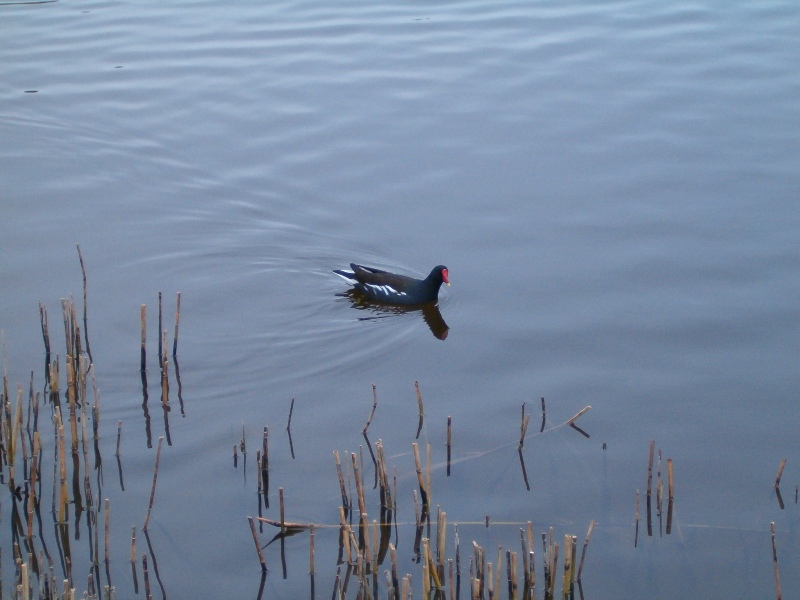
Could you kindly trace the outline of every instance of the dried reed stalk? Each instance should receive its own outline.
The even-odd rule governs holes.
[[[389,550],[391,566],[391,576],[392,588],[394,589],[395,597],[399,592],[399,587],[397,565],[397,561],[396,550],[395,546],[391,543],[389,543]]]
[[[580,563],[578,568],[576,580],[580,582],[585,558],[588,545],[595,525],[595,521],[593,519],[590,523],[589,527],[582,550]]]
[[[285,532],[285,524],[284,501],[284,495],[283,488],[279,486],[278,490],[279,494],[279,503],[280,525],[280,533],[283,535]]]
[[[136,556],[136,527],[132,525],[131,539],[131,543],[130,562],[135,566]]]
[[[634,547],[637,547],[638,543],[638,536],[640,513],[640,492],[637,488],[635,498],[635,532]]]
[[[266,562],[263,554],[254,522],[252,517],[248,516],[248,520],[258,556],[262,568],[262,572],[267,572],[267,567]]]
[[[140,316],[141,338],[141,357],[140,370],[145,372],[146,368],[146,305],[142,304],[140,307]]]
[[[426,491],[428,495],[428,498],[430,498],[432,488],[431,471],[431,444],[428,442],[426,445]]]
[[[415,381],[415,388],[418,405],[419,413],[420,417],[424,417],[424,412],[423,403],[420,390],[418,381]]]
[[[516,600],[517,596],[516,567],[517,568],[517,553],[510,550],[506,550],[506,572],[508,592],[508,596],[509,600]]]
[[[520,451],[524,445],[524,441],[530,418],[530,414],[524,415],[523,413],[521,424],[521,432],[518,447]],[[523,404],[523,412],[524,410],[524,402]]]
[[[164,347],[162,335],[163,328],[162,305],[162,293],[160,290],[158,293],[158,329],[159,335],[158,344],[158,351],[159,361],[162,361],[163,351],[164,353]]]
[[[780,463],[779,466],[775,482],[775,488],[779,487],[782,475],[786,462],[786,458],[783,458]]]
[[[429,573],[434,587],[437,591],[442,589],[441,583],[437,568],[433,560],[430,548],[430,540],[427,538],[423,538],[423,547],[424,559],[428,567]]]
[[[309,528],[309,574],[313,576],[315,573],[315,537],[314,526],[312,523]]]
[[[162,406],[167,407],[169,399],[168,396],[169,391],[168,372],[168,367],[169,363],[166,350],[167,340],[167,331],[163,329],[161,337],[160,349],[162,349],[160,363],[161,361],[161,379],[162,401]]]
[[[83,315],[84,337],[86,345],[86,352],[91,362],[93,362],[89,344],[88,333],[87,308],[87,280],[85,267],[80,245],[76,243],[79,260],[82,273],[83,285]]]
[[[363,488],[363,484],[360,476],[359,475],[359,468],[356,454],[352,453],[351,455],[354,477],[356,488],[359,510],[359,515],[366,515],[366,506]]]
[[[771,522],[770,526],[771,532],[772,550],[774,571],[776,591],[776,596],[777,600],[782,600],[782,595],[779,572],[777,554],[775,522]]]
[[[309,529],[314,526],[310,523],[292,522],[283,520],[283,527],[286,529]],[[270,525],[275,527],[280,528],[282,523],[280,519],[272,519],[265,517],[254,517],[259,522]]]
[[[60,472],[59,501],[58,505],[59,509],[58,516],[58,520],[59,524],[64,524],[69,500],[68,497],[67,482],[65,442],[64,440],[65,436],[63,424],[61,420],[60,412],[55,411],[55,426],[57,431],[58,445],[58,459]]]
[[[107,564],[109,560],[109,542],[110,520],[110,502],[107,497],[104,502],[104,541],[105,547],[104,558]]]
[[[362,430],[362,434],[366,434],[368,428],[371,422],[375,412],[377,405],[377,399],[376,386],[373,382],[372,386],[373,394],[373,402],[372,407],[365,425]]]
[[[662,509],[663,488],[662,471],[662,451],[660,448],[658,451],[657,475],[656,482],[657,480],[656,489],[656,498],[657,514],[661,515]]]
[[[288,417],[287,426],[286,428],[287,432],[290,432],[291,424],[291,422],[295,400],[293,397],[290,404],[290,409]]]
[[[28,531],[27,536],[29,544],[32,543],[33,533],[33,521],[34,511],[37,504],[36,494],[39,465],[39,458],[41,445],[39,431],[34,431],[33,438],[32,460],[29,479],[30,479],[30,492],[28,500]]]
[[[448,559],[449,585],[449,596],[450,600],[455,600],[456,596],[456,589],[454,569],[454,564],[452,559]]]
[[[68,395],[69,417],[71,436],[71,449],[73,453],[77,452],[78,439],[77,428],[77,416],[76,412],[77,402],[76,393],[77,395],[76,374],[76,366],[72,356],[67,355],[66,359],[67,365],[67,378],[68,386],[67,391]]]
[[[446,448],[447,458],[447,464],[446,471],[448,477],[450,476],[451,456],[451,429],[452,417],[448,415],[447,420]]]
[[[340,460],[340,456],[338,451],[334,449],[333,453],[335,461],[342,499],[342,506],[345,510],[349,509],[349,502]]]
[[[669,501],[674,501],[674,488],[673,467],[673,463],[672,459],[667,459],[668,486],[668,497]]]
[[[117,436],[115,456],[119,457],[120,455],[121,430],[122,425],[122,421],[118,419],[117,430]]]
[[[149,600],[152,598],[149,579],[149,573],[147,565],[147,554],[142,555],[143,576],[145,587],[145,597]]]
[[[376,452],[377,456],[376,463],[376,474],[378,478],[380,499],[382,508],[392,509],[392,496],[389,481],[382,441],[379,439],[376,444]]]
[[[570,582],[572,578],[571,574],[572,570],[572,554],[571,550],[572,544],[572,537],[570,534],[566,534],[564,540],[564,558],[562,590],[567,595],[570,588]]]
[[[447,516],[445,512],[437,508],[437,566],[440,578],[443,578],[444,570],[445,551],[446,543],[446,528]]]

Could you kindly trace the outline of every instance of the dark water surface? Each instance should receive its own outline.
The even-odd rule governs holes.
[[[334,3],[60,2],[36,5],[0,5],[1,314],[12,403],[18,383],[44,390],[38,302],[47,304],[57,351],[63,353],[59,297],[83,295],[75,243],[81,243],[89,280],[89,334],[101,398],[102,495],[111,505],[111,575],[118,597],[134,597],[129,561],[131,525],[140,529],[147,509],[157,437],[165,434],[155,357],[157,291],[163,291],[170,333],[177,290],[183,294],[179,351],[185,417],[173,399],[149,533],[166,597],[256,597],[260,571],[246,517],[258,513],[255,456],[263,426],[270,427],[270,517],[277,518],[277,488],[284,488],[288,520],[336,525],[340,498],[332,450],[358,452],[375,382],[380,400],[368,434],[381,440],[397,477],[399,522],[412,521],[416,477],[411,450],[418,424],[414,380],[420,381],[426,418],[419,442],[432,446],[432,502],[448,512],[448,556],[453,556],[452,524],[459,523],[463,570],[475,539],[495,562],[495,546],[519,550],[518,522],[583,538],[591,519],[597,521],[582,578],[587,598],[773,597],[774,589],[770,522],[776,522],[781,582],[788,598],[800,587],[798,516],[800,293],[800,6],[795,2],[566,2]],[[353,309],[332,271],[352,261],[422,276],[435,264],[447,264],[453,285],[440,295],[439,310],[450,331],[444,341],[435,338],[420,314]],[[672,533],[634,536],[635,493],[645,489],[650,439],[675,463],[676,499]],[[286,539],[287,579],[283,579],[277,544],[268,547],[265,597],[309,597],[308,535]],[[317,536],[316,597],[330,598],[336,571],[338,529],[320,529]],[[139,367],[139,305],[148,306],[151,442],[148,447]],[[413,527],[399,526],[400,573],[413,573],[415,598],[421,596],[419,565],[413,563]],[[84,591],[88,565],[85,528],[72,522],[75,587]],[[11,493],[2,496],[2,565],[8,590],[12,572]],[[522,402],[533,416],[523,454],[532,490],[526,491],[516,450]],[[578,422],[591,438],[564,426],[538,436],[543,395],[551,428],[591,404]],[[449,479],[442,468],[447,417],[453,418],[453,467]],[[113,457],[118,419],[122,421],[123,492]],[[245,429],[249,455],[234,468],[231,452]],[[772,488],[782,457],[784,511]],[[285,429],[292,397],[292,458]],[[369,491],[370,519],[378,516],[377,492]],[[44,454],[50,461],[54,440],[44,436]]]

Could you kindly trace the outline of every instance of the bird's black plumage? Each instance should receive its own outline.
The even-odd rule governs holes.
[[[372,300],[394,304],[412,305],[433,302],[438,299],[438,292],[443,282],[449,285],[448,268],[442,265],[435,266],[425,279],[418,279],[403,275],[392,273],[379,269],[351,263],[352,271],[342,270],[333,270],[336,274],[342,277],[368,298]]]

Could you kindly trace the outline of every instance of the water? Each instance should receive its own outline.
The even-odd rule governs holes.
[[[3,200],[0,324],[4,331],[10,384],[43,388],[38,302],[48,305],[52,330],[60,330],[59,297],[83,294],[74,243],[80,243],[88,267],[90,339],[102,401],[103,496],[112,502],[112,580],[121,597],[132,595],[128,526],[140,528],[147,508],[157,436],[166,434],[158,399],[155,353],[157,292],[162,290],[170,332],[176,291],[183,294],[179,354],[185,417],[173,400],[149,534],[167,597],[256,596],[261,576],[245,516],[257,514],[255,456],[263,425],[271,429],[271,517],[276,517],[277,486],[285,488],[289,520],[338,524],[338,485],[331,452],[358,451],[376,383],[380,402],[369,430],[372,443],[381,438],[398,476],[400,521],[412,519],[415,469],[410,449],[418,426],[414,380],[419,380],[427,414],[420,442],[431,442],[433,464],[443,464],[446,418],[452,415],[455,459],[450,479],[434,470],[433,499],[460,528],[461,543],[518,549],[517,526],[466,524],[534,521],[536,535],[548,527],[583,538],[590,520],[597,520],[583,575],[584,597],[753,597],[774,593],[769,524],[775,520],[783,590],[797,589],[797,464],[798,249],[800,12],[793,2],[746,4],[689,2],[373,4],[327,3],[61,3],[0,5],[0,139]],[[420,314],[354,310],[333,270],[353,261],[422,276],[439,262],[448,265],[453,285],[440,295],[439,310],[449,329],[445,341],[434,336]],[[672,535],[641,536],[633,548],[635,490],[645,491],[649,440],[675,461],[676,519]],[[265,597],[308,597],[306,534],[286,540],[288,578],[283,580],[276,545],[269,546]],[[336,564],[336,530],[319,530],[316,596],[331,594]],[[139,305],[147,303],[151,432],[148,448],[139,371]],[[531,491],[525,489],[516,449],[522,401],[532,416],[524,455]],[[550,428],[591,404],[578,423],[591,437],[563,427],[538,436],[543,395]],[[403,569],[421,580],[407,527],[397,541]],[[113,460],[117,420],[122,420],[123,492]],[[772,487],[780,458],[788,458],[782,486],[786,509],[780,510]],[[230,457],[245,429],[248,448],[247,468]],[[9,530],[2,548],[6,581],[13,570]],[[292,397],[293,460],[285,432]],[[86,566],[75,566],[76,587],[83,589]]]

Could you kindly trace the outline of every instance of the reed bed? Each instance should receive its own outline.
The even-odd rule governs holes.
[[[463,564],[459,527],[476,526],[475,522],[452,523],[443,507],[433,504],[431,445],[411,442],[416,487],[411,494],[413,521],[399,521],[396,477],[390,477],[390,467],[383,440],[379,439],[371,452],[377,481],[371,490],[365,479],[363,445],[357,452],[333,450],[333,461],[341,499],[338,524],[288,521],[285,514],[290,510],[284,500],[283,489],[279,488],[280,518],[247,517],[262,570],[267,571],[266,547],[280,539],[281,563],[285,563],[283,540],[289,536],[308,531],[309,575],[317,572],[315,560],[315,535],[317,530],[338,529],[338,557],[331,598],[379,598],[406,599],[418,592],[425,598],[440,599],[467,597],[474,600],[506,597],[515,599],[553,598],[559,593],[570,598],[580,586],[595,521],[590,522],[579,557],[577,535],[565,534],[563,546],[556,541],[552,526],[542,533],[543,546],[540,559],[543,578],[537,582],[533,524],[531,520],[518,523],[519,549],[510,541],[507,547],[499,546],[494,554],[473,539],[468,556],[468,565]],[[413,528],[412,561],[417,569],[402,576],[397,557],[397,543],[400,529]],[[261,540],[256,523],[276,528],[277,532],[266,545]],[[378,406],[376,389],[373,385],[373,403],[361,434],[366,434]],[[448,418],[446,445],[449,451],[452,440],[452,419]],[[562,425],[571,425],[591,407],[587,407]],[[414,383],[422,418],[423,414],[419,384]],[[486,527],[496,527],[488,514],[482,522]],[[526,422],[523,404],[523,429]],[[505,528],[515,524],[501,523]]]
[[[36,375],[32,371],[26,391],[20,383],[12,395],[7,368],[3,372],[3,385],[0,391],[0,483],[7,485],[9,490],[14,570],[11,584],[5,589],[0,571],[0,598],[21,599],[115,598],[116,590],[111,575],[114,512],[111,500],[103,492],[103,464],[100,446],[101,416],[101,397],[96,383],[95,370],[88,333],[88,291],[86,266],[81,248],[77,246],[83,285],[83,306],[82,313],[72,297],[61,298],[60,305],[64,336],[63,354],[56,350],[48,309],[44,303],[38,304],[44,354],[44,383],[42,391],[37,391]],[[140,309],[142,380],[146,381],[146,306]],[[115,456],[119,472],[120,489],[124,490],[121,457],[122,421],[118,419]],[[135,594],[139,591],[136,573],[136,526],[131,531],[131,563]],[[155,475],[144,528],[151,564],[156,564],[146,531],[155,487]],[[168,372],[163,336],[159,336],[162,342],[159,363],[165,377]],[[169,406],[168,382],[162,382],[162,405]],[[150,572],[160,581],[157,570],[144,569],[145,583],[148,587]],[[81,528],[85,526],[88,534],[82,537]],[[146,382],[143,387],[146,408]]]

